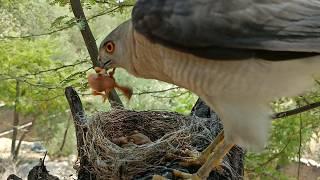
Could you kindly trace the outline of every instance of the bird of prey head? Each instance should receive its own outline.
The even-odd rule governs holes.
[[[213,109],[218,113],[224,126],[226,141],[248,147],[258,149],[266,145],[267,135],[269,130],[271,110],[268,104],[277,98],[285,96],[294,96],[304,92],[312,87],[314,77],[318,77],[320,72],[320,19],[320,0],[289,0],[285,1],[245,0],[214,0],[138,0],[133,10],[132,18],[119,26],[104,39],[99,50],[99,60],[103,68],[121,67],[138,77],[157,79],[189,89],[198,95]]]
[[[132,53],[130,48],[131,48],[130,44],[127,43],[128,39],[130,36],[127,31],[130,27],[129,28],[130,23],[124,23],[122,26],[117,28],[108,36],[102,41],[99,50],[99,62],[101,62],[103,67],[115,67],[130,68],[131,64],[127,64],[130,63],[129,59],[131,59]]]

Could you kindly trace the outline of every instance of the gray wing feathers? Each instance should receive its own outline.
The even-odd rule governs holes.
[[[185,47],[209,47],[213,46],[237,48],[282,51],[320,52],[320,0],[215,0],[139,0],[134,8],[132,15],[133,24],[136,30],[152,38],[161,40]]]

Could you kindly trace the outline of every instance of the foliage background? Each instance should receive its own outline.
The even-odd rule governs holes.
[[[101,97],[94,97],[90,95],[86,80],[87,73],[92,73],[89,57],[79,30],[80,25],[76,23],[70,10],[69,1],[63,0],[52,0],[48,1],[42,0],[23,1],[11,0],[0,0],[0,100],[4,108],[13,109],[16,99],[16,83],[19,82],[21,89],[18,108],[19,114],[34,117],[37,125],[32,129],[37,133],[37,138],[46,144],[51,155],[66,155],[74,153],[75,141],[73,128],[68,135],[65,147],[62,152],[58,149],[70,116],[69,108],[64,97],[64,88],[68,86],[74,86],[81,95],[87,115],[96,111],[107,111],[111,108],[108,103],[102,103]],[[298,158],[300,154],[307,154],[309,142],[319,130],[319,111],[315,109],[298,115],[273,121],[272,135],[268,147],[261,153],[248,152],[246,159],[246,175],[251,179],[261,178],[266,179],[288,179],[278,169]],[[138,110],[167,110],[188,114],[196,100],[197,96],[184,89],[158,81],[135,78],[128,74],[123,70],[117,70],[116,78],[120,83],[134,87],[134,96],[129,103],[121,96],[126,108]],[[135,2],[132,0],[120,2],[127,5],[119,7],[118,1],[113,0],[107,1],[83,0],[82,2],[91,28],[97,40],[97,44],[114,28],[119,24],[130,17],[131,5]],[[314,91],[304,96],[289,99],[285,98],[273,103],[275,112],[283,111],[305,105],[309,103],[319,101],[318,86]]]

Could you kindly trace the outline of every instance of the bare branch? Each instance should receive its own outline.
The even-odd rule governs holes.
[[[298,163],[297,178],[299,180],[300,178],[301,162],[301,156],[302,140],[302,131],[303,127],[302,116],[300,113],[299,118],[299,126],[300,124],[299,133],[299,141],[298,156]]]
[[[87,179],[96,180],[95,174],[90,171],[92,167],[92,164],[88,161],[88,157],[85,154],[85,152],[83,148],[85,144],[85,138],[87,130],[86,126],[85,126],[87,122],[86,121],[85,114],[84,110],[82,106],[82,103],[76,91],[71,87],[67,87],[66,89],[65,87],[65,94],[69,104],[71,111],[74,123],[76,135],[77,143],[78,157],[80,157],[80,166],[78,170],[78,179]]]
[[[98,57],[98,49],[93,35],[89,26],[81,4],[80,0],[70,0],[71,7],[78,24],[79,22],[83,26],[80,30],[84,40],[91,59],[94,68],[99,66]],[[115,90],[112,90],[109,95],[108,99],[112,107],[118,105],[116,106],[122,105],[122,103],[120,99]]]
[[[142,95],[151,94],[152,97],[159,98],[174,98],[179,97],[187,93],[188,93],[190,92],[186,90],[186,91],[180,93],[180,94],[173,96],[157,96],[152,94],[164,93],[163,92],[171,91],[176,89],[180,89],[180,87],[172,87],[174,88],[170,88],[156,91],[142,91],[138,93],[133,93],[134,96],[138,96]],[[91,93],[79,93],[79,95],[84,96],[90,96],[93,94]],[[124,95],[123,94],[119,94],[120,97]]]
[[[40,102],[45,101],[45,102],[53,100],[61,97],[65,95],[64,94],[61,94],[51,97],[43,99],[35,99],[32,101],[36,102]]]
[[[16,88],[16,93],[14,107],[14,115],[12,125],[13,125],[12,134],[11,154],[15,161],[16,140],[17,140],[18,131],[17,127],[19,124],[20,119],[18,110],[18,106],[20,106],[20,95],[21,90],[20,83],[19,81],[16,81],[16,85],[15,90]]]
[[[31,130],[35,123],[36,119],[34,118],[32,121],[30,127],[29,125],[25,131],[24,131],[19,140],[17,147],[16,147],[13,159],[14,159],[16,160],[19,154],[20,149],[22,142],[25,138],[26,136]]]
[[[53,85],[45,84],[37,83],[33,83],[28,81],[24,79],[19,79],[18,77],[17,81],[25,83],[31,86],[42,88],[49,89],[47,90],[55,89],[59,89],[63,88],[61,86]]]
[[[59,149],[60,152],[62,152],[66,141],[68,132],[70,127],[70,122],[72,117],[71,113],[67,121],[67,126],[64,132],[64,133],[61,145]]]
[[[80,0],[71,0],[70,2],[72,10],[76,19],[77,23],[80,24],[80,31],[84,40],[86,46],[90,56],[93,66],[94,67],[98,67],[99,65],[99,63],[97,59],[98,57],[98,49],[96,44],[95,39],[90,28],[83,10]]]
[[[151,91],[146,91],[137,93],[133,93],[133,95],[139,95],[137,96],[141,95],[148,94],[160,93],[173,90],[178,89],[180,89],[180,87],[172,87],[174,88],[163,89],[165,90]]]
[[[38,75],[44,73],[55,71],[56,71],[66,68],[72,67],[83,64],[89,62],[85,60],[83,61],[77,62],[73,64],[65,65],[60,66],[55,68],[44,70],[39,71],[34,73],[30,73],[22,75],[22,77],[29,76],[33,76]]]
[[[4,36],[0,37],[0,39],[18,39],[29,38],[33,37],[46,36],[51,35],[58,32],[68,29],[74,26],[75,24],[70,25],[72,26],[68,26],[64,27],[51,31],[43,33],[38,34],[34,34],[19,36]]]
[[[39,72],[28,73],[15,77],[9,74],[0,74],[0,76],[8,76],[4,78],[0,78],[0,80],[11,80],[22,79],[22,78],[24,79],[29,76],[34,76],[45,73],[49,72],[53,72],[53,71],[55,72],[62,69],[71,67],[75,67],[75,66],[83,64],[87,62],[86,60],[78,62],[77,62],[73,64],[65,65],[64,65],[50,69],[38,71]]]
[[[133,4],[132,4],[124,2],[117,3],[113,3],[107,0],[103,0],[99,1],[100,0],[95,0],[96,3],[105,4],[107,4],[113,6],[127,7],[131,7],[135,5]]]
[[[314,102],[316,103],[312,103],[304,106],[299,107],[295,109],[290,110],[282,112],[276,113],[272,116],[272,119],[277,119],[286,117],[298,114],[312,109],[316,108],[320,106],[320,102]]]
[[[152,97],[159,98],[166,98],[171,99],[175,98],[180,97],[190,92],[186,90],[186,91],[180,93],[176,95],[168,96],[163,96],[151,95]]]
[[[65,83],[71,80],[71,78],[75,77],[75,76],[83,74],[92,69],[92,67],[90,67],[86,69],[85,70],[76,72],[68,76],[64,79],[60,81],[61,85],[63,83]]]
[[[18,126],[17,125],[17,130],[20,130],[28,127],[32,125],[32,122],[29,122],[22,125]],[[11,129],[9,130],[5,130],[7,131],[0,132],[0,137],[4,136],[13,132],[13,130]]]

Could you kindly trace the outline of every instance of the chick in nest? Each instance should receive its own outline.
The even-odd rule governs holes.
[[[131,133],[131,134],[127,136],[123,136],[118,138],[113,138],[112,141],[114,143],[121,147],[126,147],[126,145],[134,144],[137,145],[141,145],[153,142],[150,139],[150,138],[136,130]]]

